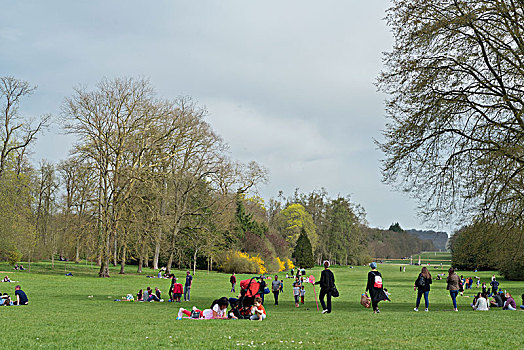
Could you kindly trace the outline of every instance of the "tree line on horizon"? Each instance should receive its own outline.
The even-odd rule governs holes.
[[[101,81],[94,90],[76,88],[63,104],[60,119],[64,131],[75,136],[76,140],[68,158],[56,164],[43,160],[36,167],[30,163],[29,150],[40,131],[49,123],[50,117],[46,115],[32,124],[19,114],[20,102],[35,90],[28,83],[11,77],[0,77],[0,96],[3,102],[2,111],[6,117],[1,128],[0,191],[0,257],[12,262],[62,259],[78,262],[84,258],[100,265],[99,276],[108,277],[110,265],[119,266],[122,274],[128,264],[136,264],[139,272],[145,267],[170,269],[184,267],[233,270],[257,273],[279,271],[291,267],[293,261],[303,267],[310,267],[326,259],[335,264],[361,264],[369,262],[375,254],[399,257],[418,252],[422,247],[400,236],[382,234],[367,227],[364,210],[346,197],[331,198],[324,189],[305,194],[296,191],[292,197],[284,198],[283,192],[266,202],[252,193],[256,186],[267,181],[267,171],[256,163],[243,164],[228,157],[226,145],[204,120],[205,111],[188,98],[172,100],[158,99],[148,80],[127,78]]]

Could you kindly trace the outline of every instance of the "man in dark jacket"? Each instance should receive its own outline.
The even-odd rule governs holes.
[[[331,313],[331,303],[332,291],[335,286],[335,280],[332,271],[328,269],[330,265],[329,261],[324,261],[324,269],[321,273],[321,279],[314,284],[320,284],[320,291],[319,298],[323,309],[322,313]],[[324,301],[324,296],[327,296],[327,307]]]

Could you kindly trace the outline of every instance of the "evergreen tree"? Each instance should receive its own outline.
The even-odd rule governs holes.
[[[314,267],[314,261],[312,248],[311,243],[304,229],[302,231],[297,241],[293,255],[296,260],[296,265],[300,267],[309,268]]]
[[[398,232],[404,232],[404,231],[401,227],[398,222],[395,223],[390,225],[389,230],[389,231]]]

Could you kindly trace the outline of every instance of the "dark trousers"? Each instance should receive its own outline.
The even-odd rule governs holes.
[[[379,301],[374,301],[372,298],[372,307],[373,311],[376,311],[378,309],[378,305]]]
[[[278,301],[279,291],[273,291],[275,301],[275,305],[278,305]]]
[[[331,311],[331,290],[321,289],[320,292],[319,297],[321,305],[324,311],[326,309],[329,314]],[[327,308],[324,301],[324,297],[327,296]]]

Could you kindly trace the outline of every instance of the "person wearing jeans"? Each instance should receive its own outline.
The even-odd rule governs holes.
[[[191,276],[190,271],[187,271],[186,274],[186,279],[184,287],[184,301],[190,301],[190,290],[192,285],[192,281],[193,277]]]
[[[448,271],[447,283],[447,287],[446,289],[450,291],[450,295],[452,299],[454,308],[454,311],[458,311],[456,299],[457,296],[460,288],[460,277],[456,274],[454,269],[450,268]]]
[[[419,307],[422,295],[424,295],[425,307],[425,312],[429,311],[429,302],[428,295],[429,297],[430,286],[432,282],[432,278],[427,268],[428,267],[423,267],[421,272],[415,282],[414,287],[415,290],[419,289],[418,290],[416,303],[416,307],[413,310],[417,312]]]

